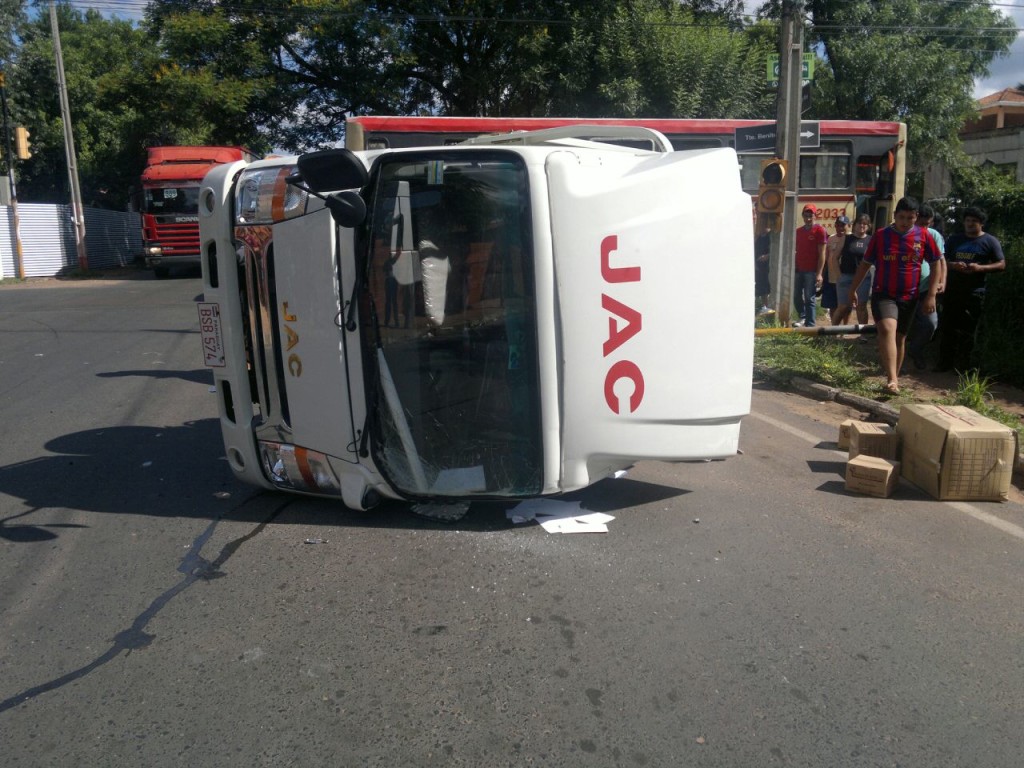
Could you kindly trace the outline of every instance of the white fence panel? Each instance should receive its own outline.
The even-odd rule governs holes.
[[[87,255],[90,269],[106,268],[129,265],[142,251],[140,216],[136,213],[95,208],[85,208],[85,214]]]
[[[23,271],[25,277],[55,276],[77,266],[78,262],[73,222],[70,205],[19,203],[18,209]],[[89,208],[85,210],[87,252],[90,269],[105,268],[128,265],[142,249],[139,217],[135,213]],[[10,206],[0,206],[0,263],[3,277],[16,277],[14,261],[15,237],[13,210]]]

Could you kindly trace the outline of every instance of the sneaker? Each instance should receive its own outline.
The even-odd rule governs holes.
[[[766,306],[762,306],[758,313],[761,316],[770,314],[774,314],[774,310]]]

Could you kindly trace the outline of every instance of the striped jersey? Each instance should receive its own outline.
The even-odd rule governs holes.
[[[916,226],[901,235],[892,225],[878,231],[871,237],[864,260],[875,266],[875,274],[871,292],[899,301],[910,301],[918,297],[922,262],[934,262],[941,258],[941,253],[934,239],[926,229]]]

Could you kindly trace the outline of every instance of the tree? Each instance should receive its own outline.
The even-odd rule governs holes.
[[[974,79],[985,74],[994,57],[1005,54],[1016,37],[1013,22],[984,0],[961,0],[957,2],[928,2],[924,0],[809,0],[805,4],[808,48],[820,52],[821,60],[816,68],[814,118],[824,118],[904,121],[908,126],[908,148],[912,166],[919,167],[931,159],[957,163],[959,143],[957,134],[964,121],[975,109],[972,93]],[[771,0],[760,9],[763,16],[777,18],[781,9],[780,0]]]
[[[14,123],[18,125],[19,108],[8,80],[13,54],[17,47],[15,31],[18,25],[24,22],[24,0],[0,0],[0,69],[6,82],[5,88],[8,98],[9,118],[14,118]],[[3,172],[6,177],[8,170],[7,163],[11,161],[7,156],[7,136],[0,137],[0,152],[4,158]],[[9,125],[11,131],[14,125]]]
[[[589,40],[592,50],[572,53],[575,66],[569,61],[559,70],[571,74],[563,83],[563,92],[576,95],[576,100],[562,102],[569,108],[588,115],[634,117],[752,118],[769,116],[773,96],[766,90],[763,61],[771,49],[764,39],[733,30],[728,12],[712,13],[707,7],[699,14],[677,3],[665,3],[658,0],[636,0],[630,3],[615,3],[611,13],[594,26]]]
[[[15,31],[18,26],[23,23],[25,18],[24,5],[24,0],[0,0],[0,69],[6,70],[11,62],[12,55],[17,46]]]
[[[242,82],[255,81],[264,85],[249,95],[249,111],[279,146],[296,149],[338,140],[346,114],[542,115],[765,116],[769,97],[760,81],[761,64],[751,64],[766,51],[738,30],[740,2],[708,0],[600,0],[582,5],[571,0],[375,0],[325,4],[320,0],[295,0],[282,9],[254,0],[233,1],[229,9],[208,0],[155,0],[149,10],[150,29],[183,72],[210,72]]]
[[[215,81],[213,72],[184,73],[161,56],[145,33],[128,21],[104,19],[95,10],[82,13],[64,4],[56,7],[83,202],[123,209],[145,163],[145,147],[160,144],[256,143],[256,150],[266,149],[258,132],[238,117],[246,113],[245,99],[237,97],[238,84]],[[31,20],[23,20],[17,31],[21,43],[11,73],[9,86],[16,94],[24,123],[32,133],[33,157],[20,167],[19,198],[41,202],[67,202],[69,198],[62,120],[59,108],[51,26],[48,13]]]

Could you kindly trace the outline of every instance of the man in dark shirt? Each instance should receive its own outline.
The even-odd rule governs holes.
[[[985,212],[975,206],[964,210],[963,219],[964,232],[953,235],[946,242],[947,279],[940,320],[940,352],[936,371],[947,371],[955,368],[961,372],[970,369],[975,334],[983,309],[987,273],[1005,270],[1005,259],[999,239],[983,231],[987,218]]]

